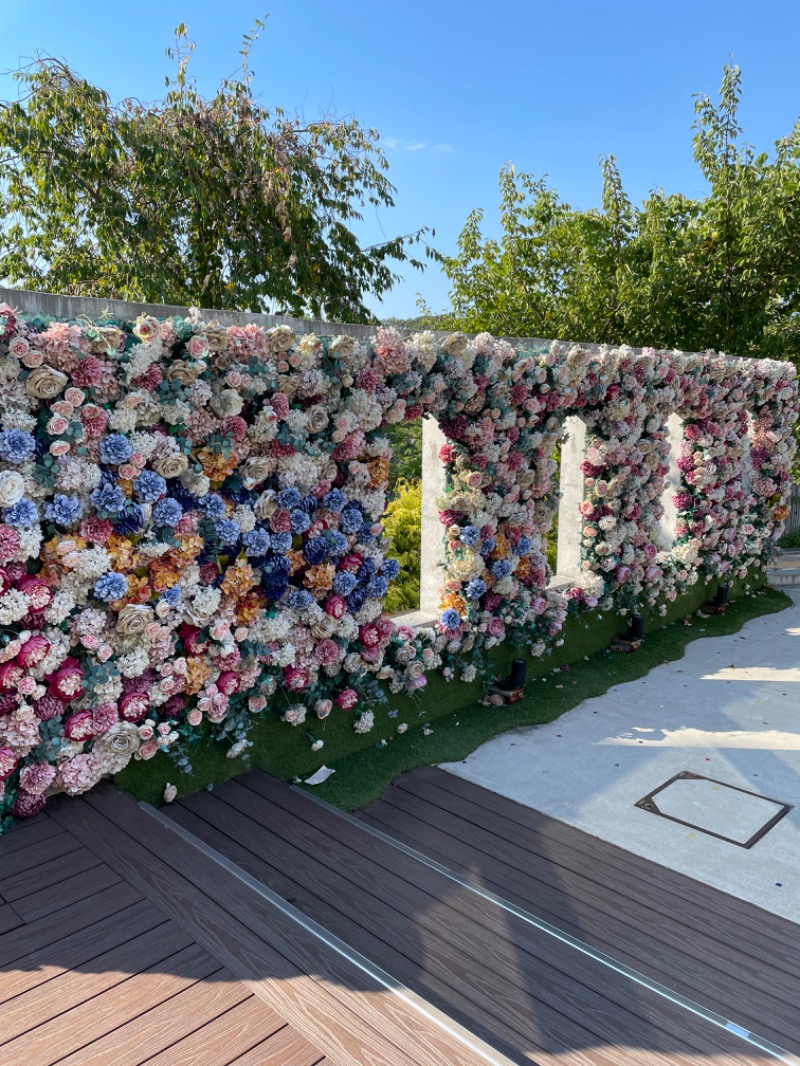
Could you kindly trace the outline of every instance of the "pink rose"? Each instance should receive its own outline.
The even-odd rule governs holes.
[[[200,638],[200,634],[201,630],[197,627],[183,623],[179,630],[179,636],[183,644],[184,650],[187,655],[194,656],[198,656],[204,654],[208,649],[208,641]]]
[[[217,682],[217,686],[220,692],[224,693],[227,697],[235,694],[239,690],[241,683],[240,677],[232,671],[225,671],[219,675]]]
[[[17,655],[17,659],[22,667],[27,668],[34,666],[43,661],[50,649],[50,643],[45,637],[40,634],[34,634],[23,644]]]
[[[495,616],[490,619],[488,626],[489,635],[498,639],[503,639],[505,632],[505,627],[502,619]]]
[[[187,717],[187,721],[190,726],[194,727],[198,726],[202,722],[203,716],[202,712],[196,708],[188,712]]]
[[[369,624],[361,627],[359,631],[359,639],[365,648],[369,648],[374,647],[380,643],[380,632],[377,626]]]
[[[30,605],[31,612],[41,612],[53,601],[53,591],[50,585],[40,577],[33,575],[26,575],[20,579],[17,585],[18,590],[24,594]]]
[[[344,614],[347,608],[346,602],[344,598],[337,594],[333,594],[325,601],[324,608],[328,615],[336,619],[340,619]]]
[[[291,666],[284,669],[284,682],[287,688],[291,691],[299,691],[307,687],[309,683],[309,677],[308,672],[305,667],[299,666]]]
[[[157,753],[159,746],[157,740],[152,739],[142,743],[139,748],[136,754],[139,759],[146,760],[150,759]]]
[[[65,734],[69,740],[76,741],[84,741],[90,739],[94,734],[94,725],[93,716],[90,711],[78,711],[68,716],[64,721],[64,726]]]
[[[122,695],[119,701],[119,711],[121,718],[127,721],[136,722],[141,721],[146,715],[150,706],[149,696],[145,693],[131,692]]]
[[[358,704],[358,694],[353,688],[347,688],[341,691],[336,698],[335,702],[337,706],[344,710],[351,710]]]
[[[71,657],[67,657],[57,671],[47,676],[48,688],[51,695],[65,701],[79,697],[83,692],[82,687],[82,671],[79,662]]]
[[[332,701],[329,699],[325,699],[317,702],[315,706],[315,710],[316,716],[320,719],[326,718],[331,712],[333,705]]]

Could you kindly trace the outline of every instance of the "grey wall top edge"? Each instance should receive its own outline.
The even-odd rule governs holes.
[[[164,318],[176,315],[185,316],[189,309],[185,307],[139,303],[118,300],[18,290],[0,286],[0,303],[6,303],[19,312],[67,320],[85,317],[95,321],[105,317],[123,321],[130,321],[143,314]],[[204,320],[216,319],[221,325],[243,325],[255,323],[268,329],[280,324],[288,325],[296,332],[314,333],[320,335],[334,335],[345,333],[360,339],[369,339],[375,333],[376,325],[330,323],[317,319],[303,319],[252,312],[220,311],[200,308]],[[503,338],[516,345],[539,346],[553,344],[553,339],[525,337],[521,338]],[[587,342],[560,341],[563,345],[577,343],[586,350],[593,351],[610,346]],[[443,339],[451,334],[447,331],[433,331],[437,339]],[[400,333],[407,335],[413,331],[402,329]],[[641,348],[632,348],[632,352],[641,352]]]

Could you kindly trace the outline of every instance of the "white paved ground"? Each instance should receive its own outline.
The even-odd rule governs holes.
[[[751,621],[736,635],[695,640],[681,661],[656,667],[643,679],[616,686],[603,696],[589,700],[551,724],[516,730],[491,740],[463,762],[444,764],[442,768],[625,848],[794,920],[800,922],[800,592],[793,592],[793,608]],[[793,806],[793,810],[748,850],[635,807],[637,801],[685,769]],[[751,826],[760,822],[759,800],[749,805],[714,787],[693,790],[692,797],[672,796],[672,808],[690,821],[693,813],[724,834],[742,840]],[[568,674],[535,685],[568,682]],[[768,818],[775,808],[762,804]]]

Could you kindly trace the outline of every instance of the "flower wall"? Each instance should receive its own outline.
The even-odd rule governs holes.
[[[77,795],[135,759],[170,750],[181,765],[196,738],[211,736],[246,754],[248,729],[257,716],[279,717],[290,727],[332,714],[350,716],[356,732],[368,732],[387,692],[419,691],[432,668],[471,679],[481,650],[508,638],[540,656],[557,637],[568,611],[599,606],[623,611],[676,595],[699,578],[741,573],[767,555],[780,533],[798,410],[796,372],[789,364],[621,348],[592,351],[557,343],[526,351],[489,336],[436,338],[379,329],[369,344],[347,337],[296,336],[288,327],[220,326],[199,316],[101,324],[47,320],[0,309],[0,823],[37,813],[52,787]],[[397,625],[383,613],[384,598],[398,571],[381,533],[391,455],[384,427],[425,414],[436,418],[448,440],[441,453],[449,488],[438,504],[447,548],[439,623],[419,632]],[[553,454],[571,413],[588,423],[581,578],[571,590],[550,590],[544,541],[558,505]],[[685,420],[675,547],[667,554],[658,543],[658,524],[669,453],[666,420],[673,411]],[[746,472],[750,418],[752,476]]]

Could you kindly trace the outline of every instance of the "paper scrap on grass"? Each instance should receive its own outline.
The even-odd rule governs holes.
[[[323,783],[336,771],[323,765],[321,768],[308,778],[303,782],[310,785],[317,785]]]

